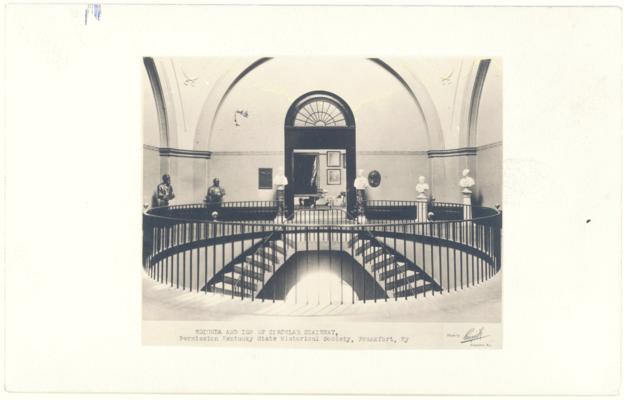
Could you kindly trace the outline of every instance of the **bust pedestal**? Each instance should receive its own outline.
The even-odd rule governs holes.
[[[463,200],[463,218],[464,220],[468,220],[472,219],[472,215],[471,196],[472,192],[470,189],[466,188],[462,190]]]
[[[365,210],[365,190],[363,189],[356,189],[356,193],[357,217],[357,222],[361,223],[365,223],[366,221]]]
[[[284,214],[285,210],[285,190],[284,186],[281,185],[277,187],[277,200],[278,204],[277,205],[278,210],[277,215],[274,221],[278,223],[280,223],[284,222],[285,216]]]
[[[424,193],[420,193],[417,197],[416,216],[416,222],[426,222],[427,220],[428,201],[427,197]]]

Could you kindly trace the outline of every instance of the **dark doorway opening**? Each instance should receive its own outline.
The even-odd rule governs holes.
[[[316,164],[318,164],[318,156],[311,154],[294,153],[293,158],[293,166],[294,164],[293,173],[294,177],[293,181],[294,187],[294,192],[297,194],[316,194],[318,190],[317,179]]]
[[[323,91],[312,91],[295,100],[289,109],[285,121],[285,174],[289,181],[285,191],[286,212],[288,216],[293,215],[294,209],[294,196],[300,189],[312,191],[313,185],[306,185],[306,176],[311,158],[295,156],[295,152],[309,149],[324,150],[343,150],[345,161],[346,205],[347,211],[353,214],[356,206],[355,192],[352,183],[356,177],[356,161],[355,122],[353,114],[346,102],[337,95]]]

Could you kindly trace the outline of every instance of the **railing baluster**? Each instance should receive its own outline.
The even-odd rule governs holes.
[[[307,225],[305,228],[305,235],[306,241],[305,239],[306,253],[306,273],[308,276],[309,272],[309,228]],[[310,291],[307,287],[306,294],[306,305],[310,304],[309,303],[309,293]]]
[[[421,223],[422,239],[421,238],[422,248],[422,261],[423,263],[422,268],[425,274],[427,275],[427,266],[425,256],[426,251],[425,250],[425,228],[426,228],[425,224]],[[426,297],[427,290],[426,289],[426,281],[424,278],[423,283],[423,296]]]
[[[413,238],[412,242],[413,252],[413,261],[416,267],[417,263],[417,255],[416,253],[417,241],[416,237],[417,233],[417,227],[418,225],[416,223],[412,225],[413,231]],[[414,286],[415,287],[414,294],[415,299],[417,299],[417,293],[418,279],[415,279]],[[405,299],[407,300],[408,298],[408,292],[406,291]],[[415,268],[415,274],[419,273],[418,272]],[[405,275],[407,275],[407,271],[405,271]]]
[[[435,280],[434,269],[435,265],[434,258],[434,249],[433,251],[434,243],[434,232],[432,223],[431,223],[429,224],[428,225],[428,235],[430,239],[430,257],[431,273],[431,277],[432,281],[431,288],[432,295],[436,294],[435,293],[435,284],[434,286]]]
[[[339,240],[340,262],[340,277],[341,281],[340,288],[340,304],[344,304],[343,297],[343,228],[339,227],[340,236]]]
[[[317,273],[321,272],[320,271],[320,227],[321,226],[317,225],[316,233],[317,239],[317,247],[316,251],[317,259]],[[320,302],[320,293],[321,289],[318,285],[317,290],[317,303],[319,306]]]
[[[363,278],[362,280],[363,286],[363,292],[362,290],[363,296],[363,303],[366,303],[366,284],[365,280],[366,276],[366,258],[367,248],[363,247],[365,244],[364,240],[361,236],[360,241],[361,239],[361,246],[363,248],[363,251],[361,252],[362,256],[362,262],[363,270],[362,274]]]
[[[219,273],[223,276],[225,276],[225,270],[224,272],[225,264],[225,242],[222,242],[221,247],[222,251],[221,269],[220,267]],[[225,281],[226,280],[222,279],[222,291],[221,295],[224,296],[225,294]],[[221,228],[222,232],[222,236],[224,236],[224,230],[226,225],[222,223]]]
[[[300,266],[298,261],[298,263],[296,263],[295,274],[295,281],[294,285],[295,295],[295,302],[297,305],[298,297],[298,280],[299,270]],[[294,254],[298,254],[298,234],[296,229],[293,234],[294,238]],[[286,253],[285,255],[285,261],[286,259]]]
[[[442,242],[440,232],[441,225],[438,223],[434,223],[437,228],[437,235],[438,241],[437,239],[438,246],[437,244],[438,250],[438,256],[439,276],[439,285],[441,288],[441,293],[442,291],[443,280],[442,273]]]
[[[330,274],[332,271],[332,242],[330,234],[330,226],[328,226],[327,229],[327,235],[329,250],[329,266]],[[332,296],[331,285],[327,285],[329,286],[329,303],[332,304]]]
[[[454,246],[453,251],[454,271],[454,291],[457,291],[457,263],[456,246]],[[452,229],[453,241],[456,242],[456,232],[457,228],[455,222],[452,222]]]
[[[449,294],[450,290],[450,275],[449,254],[449,245],[446,245],[446,262],[447,280],[446,278],[447,284],[446,283],[447,288],[447,291]],[[448,242],[449,238],[449,223],[445,223],[445,238]]]
[[[391,295],[397,300],[401,291],[407,299],[412,288],[417,299],[420,287],[427,296],[427,278],[409,277],[406,268],[400,272],[397,261],[402,258],[406,264],[410,262],[408,240],[412,241],[412,253],[415,264],[418,257],[416,246],[421,242],[422,273],[431,275],[431,289],[434,296],[437,287],[451,291],[453,274],[453,288],[458,291],[458,273],[460,273],[460,288],[475,286],[494,276],[500,268],[500,212],[473,206],[473,220],[447,220],[460,216],[463,206],[449,203],[431,203],[428,208],[437,214],[434,221],[415,223],[406,212],[416,207],[415,201],[369,201],[365,205],[373,213],[368,224],[358,226],[345,211],[333,207],[323,208],[297,208],[286,224],[295,224],[292,232],[282,225],[283,239],[293,239],[295,252],[299,253],[298,242],[301,233],[306,249],[306,273],[300,273],[305,263],[296,263],[295,269],[279,273],[275,238],[269,246],[258,244],[262,249],[251,254],[256,263],[272,262],[271,273],[280,275],[273,283],[273,291],[282,289],[285,300],[290,287],[294,287],[295,304],[300,298],[298,281],[311,270],[309,245],[315,246],[311,239],[316,240],[317,272],[321,272],[320,258],[321,242],[327,241],[330,272],[339,267],[340,282],[347,282],[343,262],[344,251],[354,256],[357,245],[344,250],[344,235],[349,232],[362,247],[362,260],[365,271],[362,281],[363,303],[371,295],[376,303],[381,291],[386,302]],[[239,277],[230,263],[231,273],[226,272],[226,251],[233,262],[236,258],[235,245],[238,240],[242,254],[245,250],[245,234],[252,244],[259,236],[271,241],[279,227],[266,217],[278,203],[274,201],[227,202],[221,205],[181,205],[149,210],[144,215],[147,234],[145,244],[144,268],[154,280],[179,288],[193,290],[194,277],[196,290],[200,292],[201,272],[201,247],[204,247],[204,284],[201,289],[206,292],[220,286],[222,295],[226,292],[226,274],[231,275],[232,289],[231,298],[240,293],[242,300],[248,292],[253,301],[260,289],[254,289],[258,276],[246,276],[251,272],[244,266]],[[357,287],[354,264],[352,264],[351,284],[353,304]],[[345,295],[342,285],[338,294],[329,287],[330,301],[339,296],[342,305]],[[212,252],[212,280],[208,276],[209,246]],[[219,209],[219,221],[209,221],[211,210]],[[367,240],[378,240],[382,248],[370,246],[365,250]],[[365,261],[369,256],[373,270],[369,273]],[[319,305],[323,287],[318,287],[317,293]],[[340,255],[337,267],[334,263],[337,250]],[[373,291],[367,292],[369,281],[373,284]],[[370,236],[358,236],[366,230]],[[237,234],[241,234],[241,239],[231,239]],[[426,246],[429,246],[429,260],[426,255]],[[376,248],[381,251],[379,255],[373,255]],[[270,262],[267,253],[273,249]],[[221,243],[221,256],[216,255]],[[199,213],[203,216],[199,219],[193,218]],[[235,224],[227,223],[234,220],[240,221]],[[279,295],[274,292],[273,301]],[[378,268],[373,267],[377,261]]]

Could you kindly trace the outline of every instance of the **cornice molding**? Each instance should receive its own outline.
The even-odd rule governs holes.
[[[482,150],[490,149],[492,148],[501,147],[502,145],[502,141],[497,141],[499,142],[496,142],[484,145],[477,146],[477,149],[481,151]]]
[[[428,151],[408,151],[396,150],[398,151],[392,150],[388,151],[380,150],[374,150],[372,151],[357,151],[357,155],[377,155],[390,156],[405,155],[426,156]]]
[[[216,151],[211,153],[213,157],[218,156],[275,156],[283,156],[285,151]]]
[[[380,150],[364,151],[357,151],[357,155],[368,156],[396,156],[400,155],[409,156],[426,156],[430,158],[469,156],[476,156],[479,151],[485,150],[502,146],[502,141],[492,143],[475,147],[468,147],[452,149],[421,151],[384,151]],[[155,146],[144,144],[142,148],[152,151],[158,151],[161,156],[209,159],[219,156],[284,156],[284,151],[217,151],[213,152],[209,151],[191,150],[168,148],[159,148]]]
[[[171,157],[193,158],[206,159],[210,159],[212,154],[210,151],[188,150],[169,148],[160,148],[159,151],[160,156]]]
[[[466,147],[462,148],[453,149],[437,150],[431,150],[427,152],[428,157],[431,158],[452,157],[465,156],[476,156],[478,148],[474,147]]]

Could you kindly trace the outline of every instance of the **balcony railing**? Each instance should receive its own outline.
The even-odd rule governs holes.
[[[416,202],[369,201],[366,208],[367,223],[359,223],[342,209],[298,210],[287,220],[276,219],[279,205],[275,202],[245,202],[214,204],[180,205],[150,209],[144,213],[144,268],[153,279],[182,290],[219,293],[234,298],[268,301],[284,300],[292,289],[296,291],[299,279],[319,267],[318,253],[322,252],[329,257],[330,270],[351,288],[351,293],[341,294],[340,302],[373,301],[414,298],[459,290],[479,284],[496,274],[501,269],[501,212],[490,208],[472,207],[472,219],[462,220],[462,204],[433,203],[428,207],[433,215],[429,222],[414,221]]]

